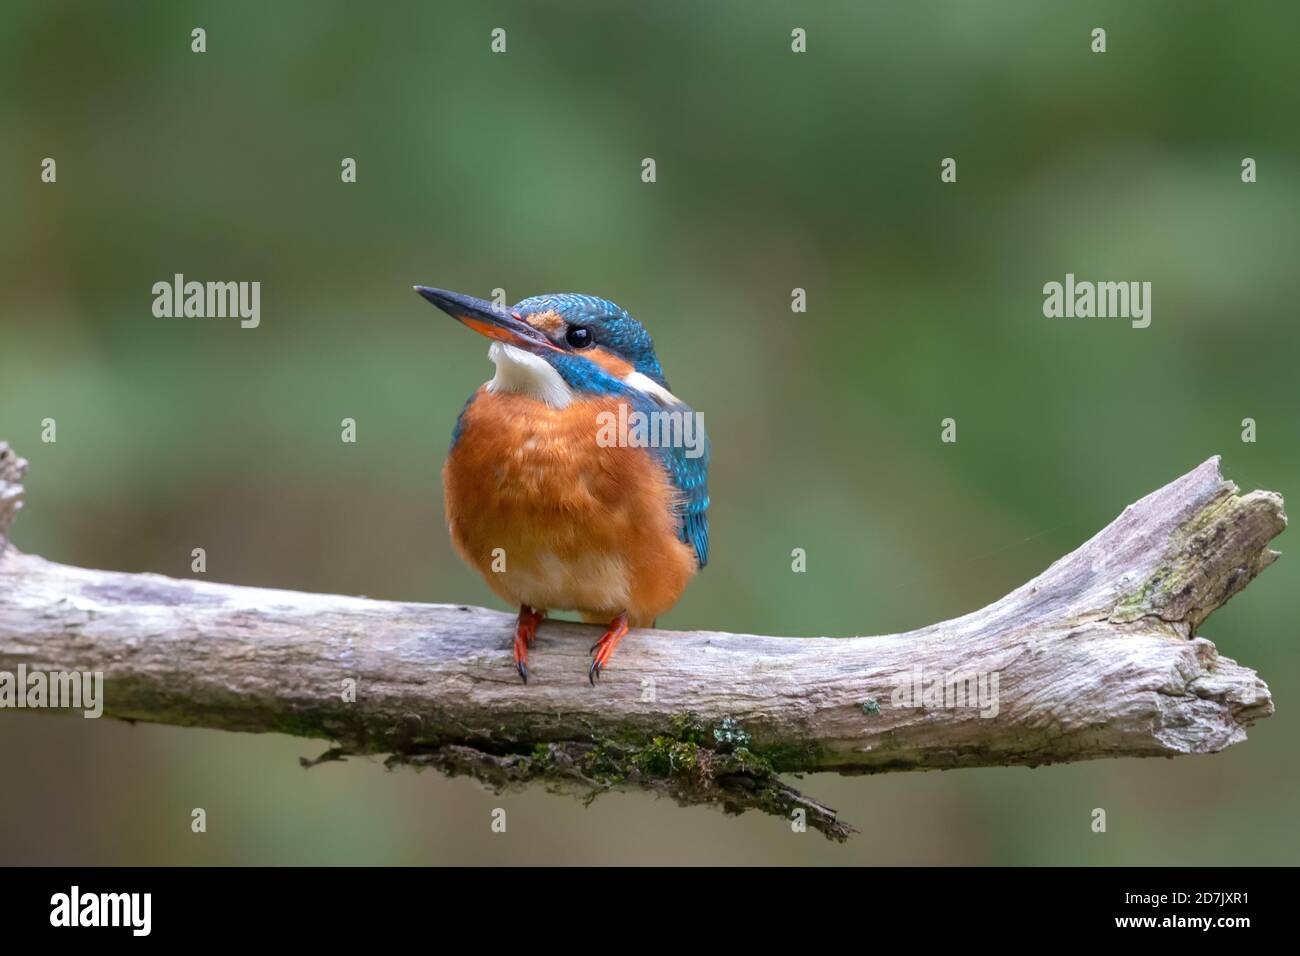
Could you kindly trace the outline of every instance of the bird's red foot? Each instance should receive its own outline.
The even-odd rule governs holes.
[[[613,620],[605,634],[592,646],[591,651],[594,656],[589,671],[589,680],[594,687],[595,680],[600,674],[604,666],[608,663],[621,640],[627,634],[629,629],[627,612],[623,612]]]
[[[526,685],[528,679],[527,656],[529,647],[535,638],[538,626],[545,616],[545,610],[537,611],[527,605],[521,605],[518,616],[518,620],[513,649],[514,657],[519,675]]]

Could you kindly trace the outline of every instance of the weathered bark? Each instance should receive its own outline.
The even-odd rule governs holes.
[[[651,787],[688,803],[711,802],[733,810],[757,807],[785,815],[801,806],[810,824],[837,838],[852,828],[780,781],[778,773],[828,771],[844,773],[1046,763],[1103,757],[1208,754],[1245,739],[1245,728],[1274,710],[1266,684],[1195,633],[1207,617],[1277,557],[1266,544],[1286,527],[1281,497],[1261,490],[1241,496],[1213,459],[1129,507],[1101,532],[1016,591],[980,611],[907,634],[829,639],[647,630],[631,633],[597,687],[586,682],[591,627],[552,621],[543,624],[530,661],[530,684],[520,683],[509,655],[514,616],[480,608],[388,602],[82,569],[0,549],[0,669],[103,671],[106,715],[124,719],[326,738],[338,744],[323,759],[359,753],[390,753],[390,760],[471,774],[497,788],[532,781],[590,792],[627,784]],[[898,688],[948,682],[956,675],[980,678],[996,700],[906,700]],[[21,495],[21,464],[0,443],[0,547]],[[356,702],[345,701],[346,680],[356,681]]]

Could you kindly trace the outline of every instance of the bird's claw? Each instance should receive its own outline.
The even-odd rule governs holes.
[[[513,654],[519,675],[524,684],[528,683],[527,655],[529,647],[535,638],[538,627],[545,615],[545,611],[536,611],[524,604],[520,609],[514,641]]]
[[[609,661],[622,638],[628,633],[628,621],[626,611],[613,620],[607,632],[592,646],[590,653],[595,654],[588,673],[590,683],[594,687],[596,680],[601,674],[604,667]]]

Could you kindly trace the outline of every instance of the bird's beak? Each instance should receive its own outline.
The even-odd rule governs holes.
[[[417,285],[413,287],[421,296],[446,313],[475,331],[487,337],[534,352],[547,350],[562,351],[549,340],[542,332],[526,322],[519,316],[488,301],[452,292]]]

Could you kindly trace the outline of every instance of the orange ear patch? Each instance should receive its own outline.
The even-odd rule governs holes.
[[[626,361],[601,347],[597,346],[577,353],[596,364],[614,377],[621,381],[633,372],[633,366]]]

